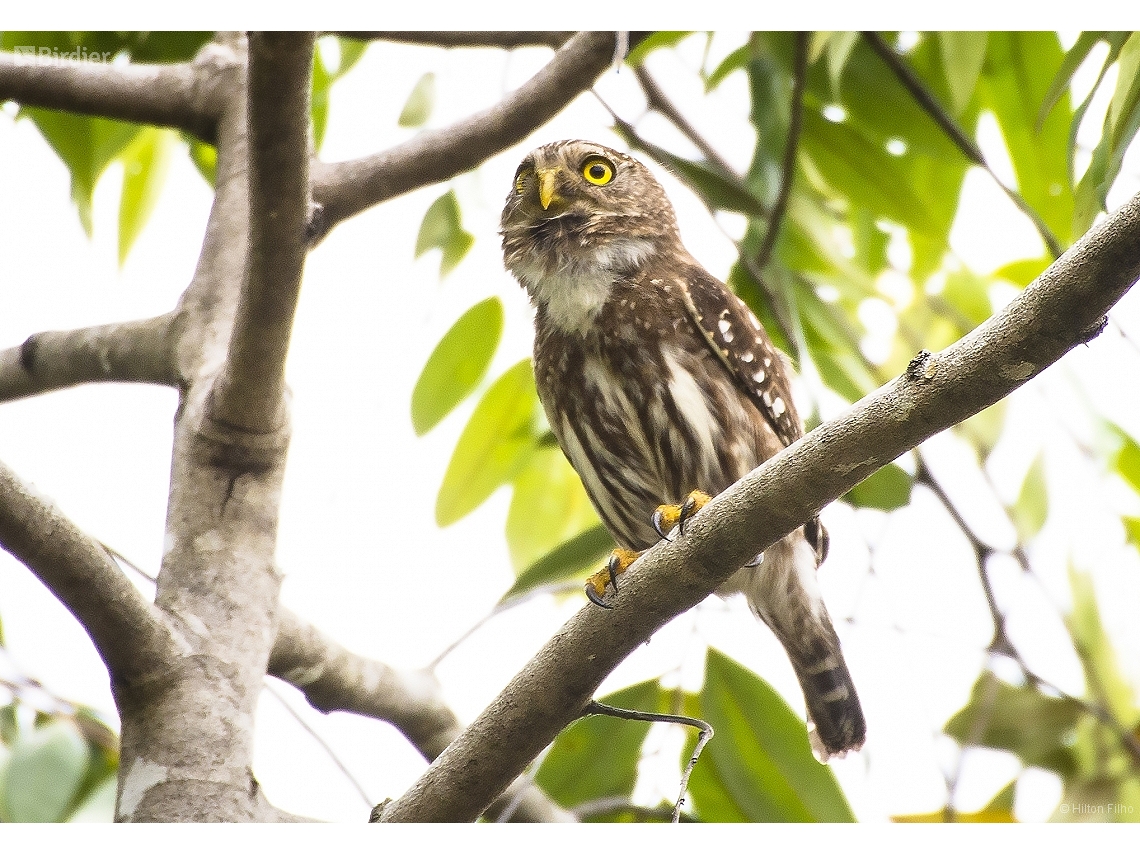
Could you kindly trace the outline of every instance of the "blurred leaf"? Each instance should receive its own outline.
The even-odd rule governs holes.
[[[423,126],[428,120],[433,109],[435,98],[435,76],[433,72],[426,72],[415,84],[404,106],[398,119],[399,127],[413,128]]]
[[[911,491],[914,477],[897,465],[892,463],[881,468],[856,486],[841,498],[853,506],[867,508],[872,508],[888,511],[909,505]]]
[[[67,821],[73,823],[109,823],[114,821],[117,790],[117,783],[115,775],[107,777],[87,795],[76,807],[73,813],[69,816]]]
[[[440,273],[441,279],[449,274],[460,262],[474,243],[474,236],[462,229],[459,204],[454,192],[450,190],[433,202],[426,211],[418,234],[415,249],[415,257],[418,258],[430,249],[437,248],[442,250]]]
[[[953,114],[957,117],[963,113],[974,95],[985,57],[989,33],[972,31],[937,32],[937,37],[950,94]]]
[[[1063,92],[1041,126],[1037,128],[1037,116],[1064,58],[1056,32],[995,32],[991,33],[980,89],[984,105],[992,110],[999,123],[1014,169],[1020,194],[1042,219],[1064,247],[1071,242],[1074,205],[1068,155],[1069,126],[1072,115],[1067,91]]]
[[[1020,542],[1027,542],[1037,535],[1045,523],[1048,513],[1048,500],[1043,453],[1038,455],[1027,472],[1016,501],[1010,510],[1012,519],[1018,532]]]
[[[0,743],[11,745],[18,741],[20,730],[17,715],[18,702],[14,700],[0,708]],[[0,776],[2,776],[2,767],[0,767]]]
[[[147,126],[143,128],[120,156],[124,170],[119,219],[119,265],[123,265],[130,250],[152,213],[164,184],[177,134],[175,131]]]
[[[700,757],[689,782],[695,810],[704,822],[745,821],[768,822],[807,821],[832,822],[855,820],[830,768],[818,762],[812,755],[804,723],[766,682],[722,653],[710,648],[707,655],[705,684],[700,694],[700,716],[713,725],[716,735]]]
[[[109,163],[119,156],[141,130],[140,126],[115,120],[77,115],[32,107],[21,108],[20,115],[31,120],[68,169],[71,177],[71,195],[81,222],[89,238],[92,233],[92,196],[99,178]]]
[[[1017,821],[1013,814],[1016,779],[1001,789],[990,802],[978,812],[966,813],[955,811],[952,815],[951,821],[959,823],[1013,823]],[[943,809],[932,813],[891,817],[892,821],[898,823],[943,823],[947,821],[947,811]]]
[[[762,217],[765,212],[763,206],[738,180],[724,175],[719,171],[703,162],[692,161],[681,158],[637,135],[631,126],[618,122],[613,129],[631,146],[643,151],[685,183],[706,202],[710,208],[737,212]]]
[[[538,402],[530,359],[525,359],[509,369],[491,385],[479,402],[458,441],[447,468],[436,502],[436,522],[442,527],[455,523],[480,505],[499,487],[514,479],[534,451],[536,439],[533,427]]]
[[[728,76],[735,71],[743,69],[747,64],[750,54],[750,47],[746,44],[729,53],[721,62],[713,72],[706,77],[704,83],[706,93],[715,89]]]
[[[417,436],[423,436],[441,421],[474,390],[486,373],[501,338],[503,323],[503,309],[499,297],[491,297],[478,303],[466,311],[447,332],[436,346],[422,370],[413,390],[411,401],[412,422]]]
[[[506,536],[515,572],[524,570],[568,540],[599,525],[599,518],[594,510],[577,474],[557,447],[538,448],[514,481],[514,490],[506,522]]]
[[[499,601],[504,602],[541,586],[561,582],[584,574],[584,571],[600,569],[603,561],[615,547],[615,543],[607,530],[600,524],[578,534],[556,547],[521,572],[512,586]]]
[[[851,31],[845,32],[833,32],[827,43],[827,67],[833,93],[839,93],[841,89],[841,79],[855,46],[859,39],[859,33]]]
[[[56,822],[64,820],[86,774],[88,766],[88,748],[75,728],[68,720],[59,719],[26,733],[14,746],[4,773],[3,797],[0,801],[0,819],[7,822]]]
[[[1069,89],[1074,75],[1093,49],[1105,36],[1106,32],[1081,32],[1074,44],[1065,54],[1060,66],[1052,80],[1039,110],[1035,127],[1040,131],[1047,116]]]
[[[1067,744],[1083,713],[1080,703],[1072,699],[1050,697],[1028,687],[1017,687],[1001,682],[989,671],[980,676],[972,691],[970,701],[946,723],[943,731],[964,745],[980,745],[1013,753],[1026,765],[1048,769],[1066,777],[1074,773],[1076,768],[1075,759]]]
[[[1,618],[0,620],[0,648],[3,648],[5,646],[5,642],[3,628],[3,623]]]
[[[1127,541],[1140,550],[1140,517],[1122,517],[1122,522],[1125,528]]]
[[[1010,262],[994,271],[993,277],[1004,279],[1022,288],[1026,287],[1043,272],[1052,263],[1052,259],[1047,255],[1036,259],[1024,259]]]
[[[567,808],[605,797],[630,797],[633,791],[642,746],[651,723],[624,720],[609,716],[595,715],[578,719],[561,732],[536,773],[535,782],[560,805]],[[659,711],[661,691],[656,680],[631,686],[600,699],[602,703],[619,708],[650,712]]]
[[[199,173],[212,188],[215,184],[217,163],[217,152],[214,146],[199,141],[187,133],[181,133],[182,138],[189,144],[189,155],[192,162]]]
[[[334,78],[332,74],[327,70],[321,50],[317,49],[313,55],[313,64],[311,80],[310,111],[312,130],[313,145],[316,151],[320,151],[327,125],[329,102],[329,91]]]
[[[866,208],[875,215],[921,231],[934,230],[935,225],[924,200],[915,194],[911,183],[896,159],[864,137],[847,122],[831,122],[815,111],[804,111],[801,152],[809,158],[813,167],[836,193],[848,199],[851,204]]]
[[[694,31],[658,31],[652,33],[630,49],[625,58],[625,64],[631,67],[635,67],[641,64],[650,53],[660,48],[673,47],[692,34]]]
[[[1069,574],[1073,602],[1071,611],[1066,620],[1076,651],[1084,669],[1089,693],[1100,704],[1107,708],[1111,714],[1127,728],[1134,728],[1140,715],[1134,702],[1132,689],[1120,670],[1112,644],[1105,631],[1100,617],[1091,576],[1079,572],[1070,567]]]
[[[960,269],[948,273],[941,297],[964,317],[969,323],[971,328],[980,324],[992,315],[992,306],[988,291],[989,283],[987,279],[979,276],[966,269]]]
[[[1140,444],[1121,428],[1113,423],[1107,423],[1108,430],[1113,439],[1117,443],[1117,447],[1112,456],[1110,466],[1134,490],[1140,494]]]
[[[996,445],[1004,428],[1007,403],[1005,398],[961,423],[957,427],[958,432],[966,438],[977,450],[980,458],[984,461]]]
[[[10,51],[17,47],[33,47],[38,53],[44,51],[53,58],[65,57],[88,62],[109,62],[122,52],[133,61],[143,63],[169,63],[190,61],[214,34],[208,31],[153,31],[149,32],[111,31],[46,31],[34,32],[4,31],[0,37],[0,48]]]

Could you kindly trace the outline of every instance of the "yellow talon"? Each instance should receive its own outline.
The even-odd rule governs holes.
[[[697,490],[690,493],[682,505],[664,504],[659,506],[653,514],[651,521],[656,532],[664,539],[668,538],[668,534],[675,526],[681,534],[684,530],[684,524],[690,519],[711,500],[711,496],[701,491]]]
[[[604,568],[600,570],[587,579],[585,590],[587,597],[595,604],[603,608],[612,608],[603,601],[607,585],[611,585],[617,591],[617,577],[624,572],[639,558],[642,553],[637,551],[622,548],[618,548],[613,550]]]

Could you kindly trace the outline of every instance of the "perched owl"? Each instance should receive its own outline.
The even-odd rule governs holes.
[[[552,429],[601,518],[619,546],[609,570],[613,579],[641,551],[651,546],[709,494],[717,494],[801,436],[804,431],[790,393],[787,363],[746,305],[684,250],[671,203],[648,169],[632,157],[591,142],[572,140],[547,144],[530,153],[520,164],[500,222],[505,266],[527,290],[535,308],[534,366],[537,389]],[[816,752],[823,760],[862,746],[866,727],[855,689],[816,583],[816,571],[827,552],[827,534],[817,518],[782,539],[732,576],[718,594],[744,593],[753,612],[770,627],[787,651],[804,693]],[[587,589],[596,603],[606,584],[604,572]]]

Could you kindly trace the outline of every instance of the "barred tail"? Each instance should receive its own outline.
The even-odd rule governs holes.
[[[829,644],[817,644],[816,655],[809,659],[792,656],[792,664],[803,691],[808,712],[813,727],[810,734],[813,750],[822,763],[834,756],[843,756],[848,750],[858,750],[865,740],[866,724],[854,684],[839,647],[838,639],[832,630]]]

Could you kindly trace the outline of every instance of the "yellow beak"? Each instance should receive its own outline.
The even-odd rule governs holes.
[[[553,202],[562,200],[557,193],[556,188],[557,178],[561,170],[557,167],[542,169],[537,169],[539,184],[538,189],[540,202],[544,210],[548,209]]]

